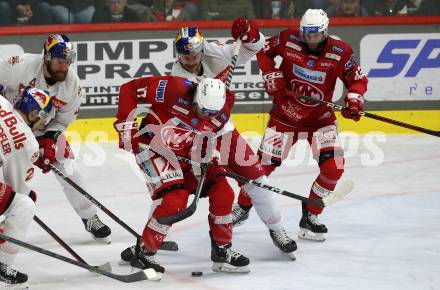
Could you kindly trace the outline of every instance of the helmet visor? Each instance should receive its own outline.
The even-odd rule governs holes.
[[[196,103],[194,103],[193,108],[196,115],[204,119],[211,119],[219,115],[221,111],[219,110],[213,110],[204,108],[200,108],[200,106]]]

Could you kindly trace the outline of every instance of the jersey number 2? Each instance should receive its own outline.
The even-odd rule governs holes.
[[[32,179],[34,175],[34,168],[32,167],[33,168],[29,168],[26,172],[27,175],[25,180],[26,182]]]

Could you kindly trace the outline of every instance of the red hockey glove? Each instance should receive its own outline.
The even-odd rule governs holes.
[[[206,180],[213,180],[218,176],[222,174],[225,170],[223,166],[219,164],[219,160],[217,158],[213,158],[212,162],[209,164],[206,177]]]
[[[56,162],[56,139],[54,134],[46,134],[43,136],[41,136],[37,138],[38,144],[39,142],[40,153],[40,157],[35,163],[35,165],[41,168],[43,173],[48,173],[51,169],[50,165]]]
[[[256,24],[253,22],[244,18],[239,18],[235,19],[231,28],[231,33],[233,38],[236,40],[239,38],[244,43],[253,43],[259,40],[259,30]]]
[[[212,160],[208,167],[206,179],[208,180],[212,180],[216,178],[216,177],[220,175],[225,171],[224,167],[220,164],[221,162],[221,155],[219,151],[215,149],[214,148],[212,155]]]
[[[129,152],[132,152],[136,154],[139,153],[139,140],[138,136],[134,136],[138,133],[138,125],[136,121],[118,121],[118,120],[114,123],[114,127],[117,132],[119,136],[119,148],[123,149]]]
[[[268,71],[270,72],[263,73],[263,80],[265,81],[265,85],[266,91],[268,94],[274,98],[279,98],[284,96],[286,92],[287,88],[287,85],[284,79],[284,77],[282,71],[278,70],[273,70],[275,71]]]
[[[4,213],[9,207],[16,193],[13,190],[11,186],[1,182],[0,183],[1,198],[0,201],[0,215],[3,215]]]
[[[362,116],[358,114],[358,112],[363,111],[363,107],[364,103],[363,98],[360,94],[354,93],[347,93],[346,97],[344,99],[346,106],[345,108],[341,110],[341,113],[344,118],[352,119],[355,121],[359,121],[361,117]]]

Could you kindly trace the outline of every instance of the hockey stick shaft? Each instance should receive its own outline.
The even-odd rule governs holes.
[[[82,263],[84,263],[90,265],[66,243],[54,232],[53,232],[51,228],[44,223],[40,218],[35,215],[34,217],[34,221],[41,227],[59,244],[67,251],[78,261]],[[99,268],[106,271],[111,271],[111,266],[109,263],[105,263],[105,264],[97,266],[95,266]]]
[[[111,218],[138,239],[139,235],[133,229],[124,222],[111,211],[98,201],[91,195],[86,191],[70,178],[61,172],[58,168],[53,165],[51,165],[51,169],[58,175],[62,178],[70,185],[89,200],[96,206],[105,213]]]
[[[341,199],[349,193],[353,188],[353,182],[347,181],[341,186],[339,190],[336,190],[328,196],[321,199],[313,199],[309,198],[290,192],[283,190],[282,189],[259,182],[228,171],[223,171],[222,175],[235,179],[242,182],[252,184],[263,189],[265,189],[281,195],[287,196],[301,201],[308,204],[312,204],[319,207],[323,208]]]
[[[273,192],[279,194],[287,196],[301,201],[306,203],[315,205],[322,208],[326,206],[325,205],[322,200],[314,199],[312,199],[283,190],[276,187],[265,184],[259,182],[245,177],[238,174],[226,171],[225,170],[222,174],[228,177],[230,177],[238,181],[251,184],[256,186]]]
[[[0,239],[13,243],[17,245],[53,258],[57,259],[88,270],[89,272],[98,273],[107,277],[118,280],[122,282],[126,282],[126,283],[139,281],[143,280],[147,280],[148,278],[143,271],[140,271],[132,274],[126,275],[120,275],[109,272],[102,270],[97,267],[91,266],[85,263],[71,259],[62,255],[60,255],[50,251],[36,246],[14,238],[8,236],[0,233]]]
[[[62,178],[70,185],[80,193],[88,199],[101,210],[130,233],[137,238],[141,236],[111,211],[98,201],[91,195],[70,178],[64,174],[57,168],[53,165],[51,165],[51,170]],[[165,250],[177,251],[177,244],[169,241],[168,244],[164,244],[160,249]],[[169,245],[170,242],[176,245]]]
[[[35,214],[34,219],[34,221],[42,228],[53,238],[65,249],[78,261],[82,263],[89,264],[84,260],[68,245],[55,233],[38,217]]]
[[[363,111],[357,113],[362,116],[363,116],[380,121],[391,124],[423,133],[438,137],[440,137],[440,131],[436,131],[421,127],[396,120],[382,116],[367,112]],[[323,100],[316,99],[312,97],[308,96],[303,96],[305,99],[323,104],[334,109],[342,110],[342,109],[346,108],[342,106],[334,103]]]
[[[228,90],[232,81],[232,79],[233,73],[235,69],[237,60],[238,60],[239,53],[242,43],[240,39],[237,39],[234,49],[233,56],[231,61],[230,68],[228,72],[226,82],[225,80],[225,85]]]

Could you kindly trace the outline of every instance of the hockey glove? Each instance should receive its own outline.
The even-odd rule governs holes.
[[[50,165],[55,163],[56,159],[56,141],[61,132],[57,131],[48,131],[44,135],[37,138],[39,144],[40,152],[40,157],[35,163],[35,165],[41,168],[43,173],[48,173],[51,169]]]
[[[231,28],[231,33],[233,38],[236,40],[239,38],[244,43],[253,43],[259,40],[259,30],[256,24],[253,22],[244,18],[239,18],[235,19]]]
[[[344,99],[346,106],[345,108],[341,110],[341,113],[344,118],[352,119],[355,121],[359,121],[361,117],[362,116],[358,114],[358,112],[363,111],[363,107],[364,103],[363,98],[360,94],[354,93],[347,93],[346,97]]]
[[[265,85],[266,91],[268,94],[274,98],[278,98],[282,97],[286,94],[287,86],[282,71],[278,70],[273,70],[275,71],[270,71],[262,74],[264,82],[265,80]]]
[[[136,154],[139,153],[139,139],[137,135],[138,131],[138,125],[136,121],[118,121],[118,120],[114,123],[114,127],[117,132],[119,136],[119,148],[123,149],[129,152],[132,152]]]

